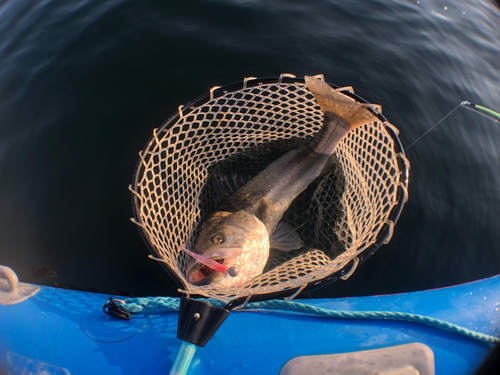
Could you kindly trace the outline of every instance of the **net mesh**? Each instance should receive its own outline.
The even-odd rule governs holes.
[[[216,98],[213,91],[204,103],[180,109],[179,114],[155,131],[149,143],[141,153],[134,184],[131,189],[135,196],[136,211],[134,220],[140,227],[155,255],[161,258],[185,285],[185,293],[205,296],[228,302],[236,298],[300,288],[314,281],[323,279],[342,268],[376,241],[380,231],[389,231],[386,241],[390,239],[394,223],[388,217],[400,200],[406,200],[406,183],[402,178],[402,168],[407,168],[408,163],[403,153],[396,151],[395,141],[388,129],[398,132],[387,122],[377,121],[365,125],[349,133],[338,146],[335,153],[337,160],[329,171],[312,182],[306,190],[299,194],[282,218],[296,229],[305,244],[301,249],[289,252],[271,251],[268,263],[263,273],[241,288],[224,288],[217,285],[194,286],[186,281],[185,272],[190,256],[178,249],[183,242],[189,248],[193,248],[200,225],[207,214],[216,207],[225,196],[215,183],[222,176],[235,184],[244,182],[254,176],[282,154],[314,136],[322,126],[323,116],[319,106],[303,82],[283,83],[280,79],[270,83],[259,83],[248,88],[246,80],[238,89],[226,90]]]

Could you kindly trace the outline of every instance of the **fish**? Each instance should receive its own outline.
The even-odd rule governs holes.
[[[194,246],[194,253],[199,254],[198,259],[192,259],[188,264],[186,270],[187,281],[195,285],[216,285],[222,287],[242,288],[262,273],[269,257],[270,249],[286,251],[302,248],[302,241],[290,225],[280,219],[295,198],[314,180],[329,169],[332,163],[332,156],[339,142],[351,131],[365,124],[378,120],[376,114],[380,112],[380,107],[376,105],[361,103],[333,88],[320,78],[305,75],[305,83],[319,105],[323,114],[323,125],[315,136],[298,147],[289,151],[276,160],[223,201],[203,223]],[[223,271],[215,271],[203,258],[223,264]]]

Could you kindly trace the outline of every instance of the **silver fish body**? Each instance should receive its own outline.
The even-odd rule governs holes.
[[[207,219],[202,226],[194,251],[219,262],[230,268],[231,272],[224,274],[216,272],[194,260],[187,267],[187,278],[189,282],[200,285],[215,283],[225,287],[243,287],[254,278],[262,273],[269,256],[270,242],[274,248],[286,251],[298,248],[301,244],[297,235],[287,235],[292,231],[280,220],[292,202],[307,186],[330,166],[331,156],[341,139],[350,131],[369,122],[377,120],[373,112],[378,110],[377,106],[359,103],[336,90],[320,79],[306,76],[304,80],[320,105],[324,115],[324,124],[315,137],[302,147],[290,151],[272,163],[255,177],[235,192],[217,207],[216,212]],[[288,236],[296,239],[285,244],[274,243],[273,238],[284,238]]]

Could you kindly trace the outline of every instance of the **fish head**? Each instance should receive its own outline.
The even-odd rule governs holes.
[[[216,284],[225,287],[242,287],[249,281],[262,273],[269,256],[269,236],[264,224],[253,215],[245,211],[238,211],[233,213],[225,212],[217,212],[213,215],[203,224],[194,249],[196,253],[219,262],[228,268],[228,272],[224,274],[216,271],[194,259],[188,264],[186,272],[188,282],[198,285]]]

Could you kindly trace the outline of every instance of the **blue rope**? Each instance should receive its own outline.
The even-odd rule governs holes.
[[[330,310],[297,302],[292,302],[280,300],[271,300],[267,301],[247,303],[241,311],[256,310],[275,310],[333,318],[348,319],[365,319],[394,320],[403,321],[421,324],[458,334],[480,341],[490,344],[496,344],[500,342],[499,338],[474,331],[448,322],[426,316],[401,312],[387,311],[352,311]],[[131,298],[123,300],[124,304],[120,307],[125,311],[135,313],[150,309],[164,309],[168,311],[174,312],[179,310],[180,302],[180,298],[166,297],[149,297],[147,298]],[[224,303],[214,299],[200,299],[214,306],[223,307]]]
[[[180,305],[180,298],[168,297],[140,297],[136,298],[131,298],[120,300],[124,303],[120,307],[125,311],[131,313],[135,313],[140,312],[144,310],[155,309],[163,309],[168,311],[173,312],[179,311]],[[200,301],[204,301],[216,307],[222,307],[226,304],[221,301],[209,298],[204,299],[199,299]]]

